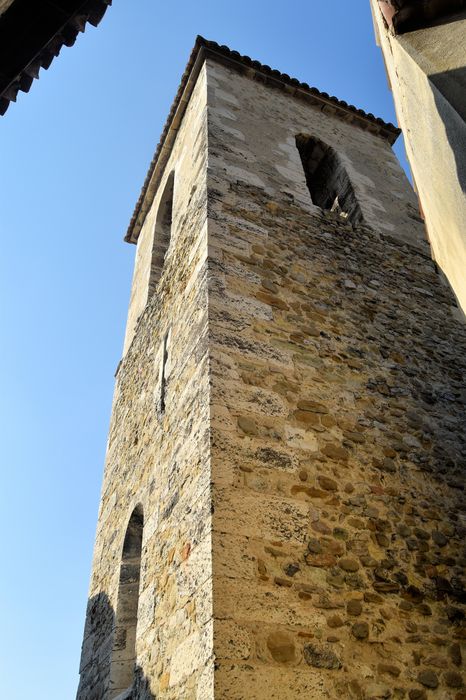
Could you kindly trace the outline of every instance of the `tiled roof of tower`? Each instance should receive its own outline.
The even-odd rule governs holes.
[[[74,44],[78,34],[84,31],[87,23],[97,26],[113,0],[34,0],[0,0],[0,116],[6,112],[11,101],[16,101],[18,91],[28,92],[34,79],[39,77],[40,68],[48,69],[53,60],[60,52],[63,45],[70,46]]]
[[[145,200],[149,190],[154,192],[167,160],[175,137],[188,102],[191,91],[204,60],[209,57],[232,66],[241,73],[272,87],[284,90],[290,95],[307,101],[362,129],[368,130],[381,136],[393,144],[401,132],[397,127],[346,102],[308,85],[308,84],[241,54],[225,46],[198,36],[188,62],[149,169],[126,234],[125,241],[136,243],[148,206]]]

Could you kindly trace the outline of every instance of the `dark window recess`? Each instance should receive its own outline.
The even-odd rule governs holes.
[[[336,212],[354,224],[360,223],[363,219],[360,207],[347,173],[336,152],[329,146],[318,139],[304,135],[297,135],[296,143],[304,169],[306,180],[313,204],[323,209]]]
[[[160,411],[162,415],[165,412],[166,404],[166,397],[167,375],[168,347],[168,331],[164,337],[163,341],[162,354],[162,361],[160,381]]]
[[[165,259],[170,243],[172,225],[173,205],[174,179],[174,172],[171,172],[168,178],[160,201],[155,224],[149,285],[149,297],[153,294],[161,276]]]
[[[129,521],[124,541],[120,571],[116,619],[111,663],[109,700],[115,698],[133,685],[135,676],[136,652],[136,635],[139,593],[143,524],[143,512],[141,506],[137,506],[133,512]]]

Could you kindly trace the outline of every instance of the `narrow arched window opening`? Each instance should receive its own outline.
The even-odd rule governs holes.
[[[149,284],[149,297],[153,294],[161,276],[165,260],[170,243],[172,227],[173,211],[174,175],[173,170],[168,177],[161,197],[156,217],[154,232],[151,265]]]
[[[347,172],[338,155],[333,148],[316,138],[305,135],[298,135],[295,140],[301,159],[305,174],[307,184],[313,204],[323,209],[335,212],[354,224],[360,223],[363,219],[361,210]]]
[[[169,340],[170,332],[167,331],[164,336],[162,346],[162,354],[160,372],[160,413],[162,416],[165,412],[166,406],[166,394],[168,375],[169,349]]]
[[[134,682],[136,659],[136,635],[139,595],[143,523],[143,512],[141,506],[137,506],[133,512],[129,521],[124,541],[120,571],[118,595],[110,677],[110,700],[126,697]]]

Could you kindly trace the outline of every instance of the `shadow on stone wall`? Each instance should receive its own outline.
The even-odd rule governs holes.
[[[115,612],[106,593],[100,593],[88,600],[84,637],[82,648],[80,671],[80,680],[76,698],[82,700],[155,700],[155,696],[151,693],[149,682],[140,667],[136,665],[134,669],[134,680],[132,685],[127,691],[115,696],[110,692],[110,679],[112,652],[115,642]]]
[[[429,76],[430,81],[436,89],[432,90],[438,112],[443,122],[447,138],[455,157],[458,178],[462,191],[466,193],[466,161],[465,157],[466,149],[466,66],[457,69],[446,71]],[[452,118],[450,107],[459,115],[460,119]]]
[[[464,11],[457,11],[458,8],[454,8],[454,3],[450,3],[450,9],[455,9],[455,12],[446,12],[448,5],[447,0],[438,3],[438,8],[442,8],[444,13],[433,19],[432,14],[432,5],[428,3],[415,2],[413,3],[404,3],[405,7],[397,12],[393,21],[397,34],[404,34],[408,32],[427,29],[433,27],[445,25],[449,25],[454,22],[463,21],[465,17]]]

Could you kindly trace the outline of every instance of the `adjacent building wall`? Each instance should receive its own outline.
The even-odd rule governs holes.
[[[434,26],[395,36],[386,25],[379,8],[378,0],[371,0],[378,38],[383,53],[400,125],[404,133],[406,149],[425,219],[434,259],[445,273],[463,309],[466,309],[466,167],[465,163],[466,143],[466,10]]]

